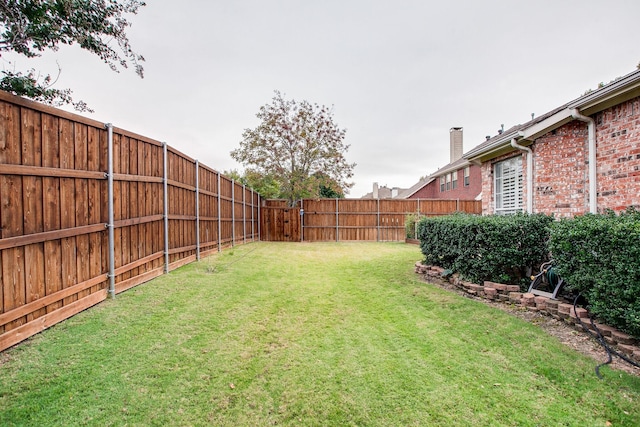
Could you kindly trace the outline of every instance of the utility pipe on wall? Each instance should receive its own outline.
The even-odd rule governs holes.
[[[593,214],[597,213],[597,190],[596,157],[595,123],[593,119],[587,116],[582,115],[577,108],[571,110],[572,117],[577,120],[587,123],[588,129],[588,150],[589,172],[589,211]]]
[[[532,150],[528,147],[523,146],[518,144],[516,138],[511,139],[511,146],[519,150],[527,153],[527,213],[533,213],[533,154]]]
[[[114,225],[114,195],[113,180],[114,176],[113,155],[113,126],[110,122],[105,125],[107,130],[108,142],[108,170],[107,174],[108,182],[108,222],[107,226],[108,230],[108,247],[109,269],[108,273],[109,283],[109,287],[108,292],[111,298],[115,298],[115,248]]]

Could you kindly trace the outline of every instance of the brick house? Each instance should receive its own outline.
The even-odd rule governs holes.
[[[625,76],[522,125],[518,125],[484,142],[464,155],[464,159],[481,167],[483,214],[510,213],[520,211],[554,214],[559,218],[608,210],[621,211],[630,206],[640,207],[640,69]]]
[[[417,183],[410,188],[400,193],[396,198],[411,199],[447,199],[474,200],[479,198],[482,187],[480,166],[471,162],[463,157],[463,129],[459,127],[450,128],[450,163]]]

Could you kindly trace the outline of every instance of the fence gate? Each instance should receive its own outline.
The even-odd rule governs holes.
[[[280,207],[263,207],[261,210],[261,240],[266,241],[278,241],[297,242],[301,241],[301,233],[300,208]]]

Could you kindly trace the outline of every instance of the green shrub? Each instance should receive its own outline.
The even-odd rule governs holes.
[[[416,225],[419,221],[421,216],[417,213],[413,213],[407,215],[405,219],[405,232],[406,238],[412,239],[416,239]]]
[[[590,312],[605,323],[640,338],[640,212],[631,209],[621,214],[586,215],[559,221],[552,228],[550,247],[558,272],[565,280],[569,289],[582,294],[588,302]]]
[[[421,248],[426,263],[443,267],[459,273],[466,279],[477,282],[490,281],[519,285],[524,289],[529,285],[531,272],[548,259],[547,245],[552,217],[540,214],[527,214],[478,216],[466,214],[456,214],[448,216],[424,218],[420,220],[418,227],[418,237],[421,242]]]

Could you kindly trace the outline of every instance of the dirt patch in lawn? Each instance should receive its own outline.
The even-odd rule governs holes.
[[[592,358],[597,362],[594,366],[606,362],[608,358],[606,350],[597,341],[593,336],[563,321],[541,313],[529,310],[525,307],[507,303],[492,301],[468,294],[447,281],[430,278],[426,282],[440,287],[468,298],[480,301],[488,305],[509,313],[538,326],[546,332],[560,340],[561,343],[575,350]],[[640,369],[620,359],[614,355],[612,363],[608,365],[613,369],[620,370],[640,377]]]

